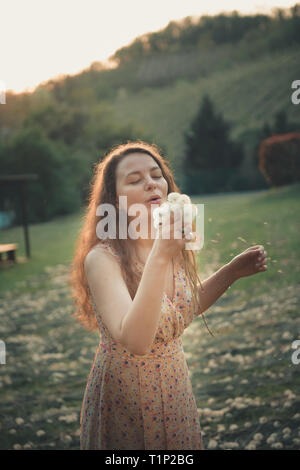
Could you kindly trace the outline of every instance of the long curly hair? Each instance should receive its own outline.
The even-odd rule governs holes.
[[[137,290],[141,276],[133,266],[131,253],[125,239],[119,239],[118,235],[119,219],[119,212],[116,206],[116,169],[121,160],[128,154],[139,152],[148,154],[154,159],[161,169],[162,173],[168,184],[168,192],[180,192],[174,180],[169,162],[161,156],[161,152],[157,145],[146,143],[142,139],[115,146],[99,162],[95,164],[94,173],[91,181],[87,205],[83,219],[83,224],[75,245],[75,252],[69,273],[69,283],[76,310],[73,314],[83,327],[91,331],[97,330],[98,326],[88,289],[84,268],[84,261],[89,252],[99,241],[95,228],[103,216],[96,215],[97,208],[100,204],[109,203],[116,207],[116,225],[117,235],[115,239],[110,239],[110,243],[119,255],[121,262],[121,271],[132,299],[133,299]],[[184,268],[191,288],[192,296],[192,304],[195,311],[200,311],[206,326],[212,336],[214,336],[208,327],[203,313],[198,288],[198,284],[203,289],[198,273],[198,267],[194,251],[182,248],[182,252]],[[193,221],[193,231],[195,231],[195,225]]]

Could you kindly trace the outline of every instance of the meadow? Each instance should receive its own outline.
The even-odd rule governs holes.
[[[206,449],[300,449],[300,365],[292,362],[292,342],[300,338],[299,198],[300,183],[266,190],[192,197],[193,203],[204,203],[204,245],[198,256],[200,278],[205,279],[239,253],[252,245],[262,244],[267,252],[268,270],[237,281],[205,312],[207,323],[215,334],[214,338],[209,335],[200,316],[185,331],[183,339],[185,353],[190,372]],[[69,265],[72,259],[75,243],[81,224],[83,211],[79,214],[57,218],[48,223],[30,225],[31,258],[26,261],[22,229],[18,227],[0,232],[0,243],[19,242],[18,261],[15,266],[2,267],[0,271],[0,338],[6,344],[6,364],[0,364],[0,449],[79,449],[79,421],[82,398],[99,339],[98,333],[84,330],[72,316],[74,309],[67,281]]]

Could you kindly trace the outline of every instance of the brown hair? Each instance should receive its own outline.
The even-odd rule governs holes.
[[[111,150],[99,163],[95,164],[94,174],[91,182],[87,208],[83,220],[83,225],[75,246],[75,254],[70,267],[69,281],[76,308],[74,315],[83,326],[89,330],[96,331],[98,327],[90,297],[84,269],[84,262],[87,254],[99,241],[96,231],[96,227],[102,216],[97,216],[96,211],[99,204],[109,203],[116,206],[116,168],[119,163],[127,154],[138,152],[149,154],[160,167],[164,177],[168,184],[168,192],[180,192],[174,180],[169,164],[161,155],[159,148],[154,144],[150,144],[140,140],[118,145]],[[126,240],[118,238],[118,220],[119,212],[116,207],[117,229],[116,239],[110,239],[110,243],[119,255],[121,262],[121,270],[130,294],[133,299],[140,281],[140,275],[133,269],[131,255]],[[192,292],[192,300],[194,311],[202,310],[198,288],[198,280],[202,289],[203,289],[198,273],[197,261],[193,250],[182,249],[184,267]],[[212,336],[214,336],[207,326],[204,316],[201,311],[205,324]]]

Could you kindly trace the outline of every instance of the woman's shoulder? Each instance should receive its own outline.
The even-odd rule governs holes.
[[[117,251],[112,244],[108,239],[104,239],[106,240],[102,240],[96,244],[91,248],[90,252],[94,252],[100,249],[101,250],[103,250],[111,254],[117,258],[118,259],[119,259],[119,255]]]

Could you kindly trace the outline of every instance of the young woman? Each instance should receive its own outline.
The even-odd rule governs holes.
[[[265,253],[262,246],[250,247],[201,283],[198,276],[195,252],[185,249],[191,227],[182,227],[174,215],[169,220],[170,238],[165,237],[160,227],[151,238],[152,206],[150,199],[157,196],[156,204],[163,204],[170,192],[179,192],[167,162],[161,155],[157,146],[139,140],[118,146],[112,149],[96,167],[83,226],[78,240],[72,265],[70,281],[77,310],[74,315],[89,330],[99,330],[100,340],[89,375],[83,399],[80,420],[80,449],[136,450],[141,449],[167,450],[204,449],[197,409],[183,348],[182,335],[193,319],[210,307],[236,279],[266,270]],[[145,211],[140,219],[146,235],[135,238],[121,235],[119,222],[126,220],[126,230],[135,218],[130,211],[132,204],[143,204]],[[116,238],[99,237],[99,222],[108,214],[99,211],[100,204],[109,204],[115,209],[116,221]],[[182,238],[175,238],[175,233],[184,233]]]

